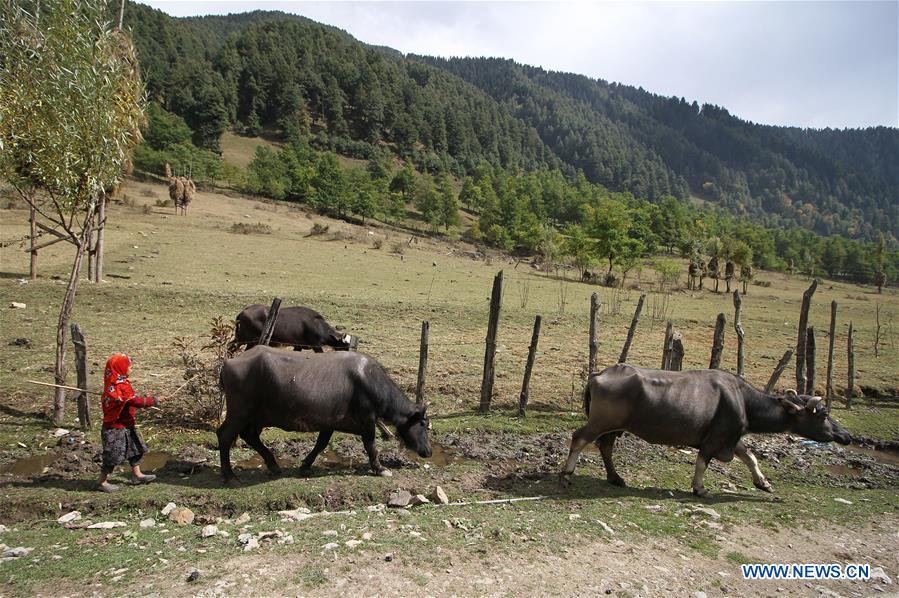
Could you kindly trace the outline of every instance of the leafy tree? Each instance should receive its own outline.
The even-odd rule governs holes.
[[[17,3],[0,3],[0,173],[33,208],[75,245],[75,254],[57,324],[55,378],[57,384],[65,384],[66,334],[76,294],[83,257],[91,236],[95,211],[107,190],[117,185],[128,165],[134,146],[140,141],[144,93],[130,39],[122,30],[112,30],[105,20],[106,3],[98,0],[43,0],[39,20]],[[58,388],[54,402],[54,420],[58,425],[64,419],[65,391]]]
[[[348,207],[347,191],[345,177],[336,156],[332,153],[323,153],[319,159],[316,173],[312,181],[312,205],[319,212],[332,214],[342,218]]]
[[[147,124],[142,130],[144,142],[151,148],[155,150],[164,150],[170,146],[181,144],[185,145],[192,144],[192,132],[182,118],[167,111],[155,102],[149,102],[147,106],[146,114],[147,118]]]
[[[569,256],[574,264],[578,269],[582,278],[596,260],[596,243],[594,239],[591,239],[585,229],[581,226],[576,224],[571,224],[565,230],[565,240],[563,246],[564,253]]]
[[[261,145],[256,148],[254,158],[248,166],[247,191],[268,196],[277,199],[284,199],[291,185],[290,175],[287,164],[281,158],[280,153],[276,153],[266,146]]]
[[[448,232],[449,226],[454,226],[460,223],[459,212],[459,205],[457,197],[454,193],[448,177],[444,173],[439,176],[437,180],[439,197],[439,223],[443,225]]]

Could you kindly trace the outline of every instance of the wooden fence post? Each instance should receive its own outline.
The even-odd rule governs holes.
[[[682,336],[680,332],[672,332],[672,346],[669,360],[668,369],[672,371],[682,371],[682,363],[684,355],[684,347],[682,341]]]
[[[519,399],[519,408],[518,413],[519,417],[524,417],[529,395],[529,384],[537,349],[541,327],[542,319],[541,315],[536,315],[534,325],[523,381],[522,388]],[[597,296],[594,292],[593,297]]]
[[[483,413],[489,412],[491,404],[495,374],[495,363],[496,341],[501,305],[503,278],[503,270],[495,275],[491,296],[490,311],[486,341],[484,364],[479,411]]]
[[[660,369],[667,370],[670,368],[670,363],[673,339],[673,326],[670,320],[667,323],[663,345],[662,360]]]
[[[33,205],[30,209],[30,280],[37,280],[37,261],[38,255],[36,247],[36,237],[37,233],[36,218],[36,211]]]
[[[818,283],[816,278],[809,287],[803,294],[798,331],[798,336],[796,352],[796,390],[801,393],[805,387],[804,361],[806,356],[806,352],[808,312],[810,307],[811,298],[815,291]]]
[[[816,363],[815,357],[816,345],[815,330],[813,326],[809,326],[807,329],[806,356],[806,385],[804,393],[813,396],[815,392],[814,385],[815,387]]]
[[[733,301],[735,309],[735,313],[734,328],[737,335],[737,375],[742,378],[745,378],[744,371],[745,354],[744,351],[745,333],[742,325],[741,318],[742,300],[738,290],[733,291]]]
[[[589,343],[588,373],[591,374],[596,371],[598,347],[597,330],[597,316],[599,307],[598,294],[595,292],[591,294],[590,307]]]
[[[722,353],[723,353],[725,332],[726,318],[723,313],[719,313],[717,317],[710,360],[709,369],[719,369]]]
[[[77,387],[81,389],[87,389],[87,353],[86,342],[83,333],[78,324],[74,323],[71,326],[71,336],[75,351],[76,361],[77,383]],[[79,423],[82,430],[87,430],[91,428],[89,405],[87,397],[87,393],[83,391],[77,397],[77,403]]]
[[[831,304],[831,316],[829,332],[829,343],[826,382],[826,408],[830,410],[833,394],[833,382],[832,377],[833,371],[833,358],[835,339],[835,331],[837,307],[837,303],[834,299]]]
[[[275,322],[277,318],[282,299],[276,297],[273,301],[268,314],[266,321],[259,338],[258,344],[263,345],[269,345],[274,331]]]
[[[855,380],[854,358],[853,335],[853,324],[850,320],[849,327],[847,345],[848,367],[848,377],[847,400],[847,409],[851,409],[852,404],[852,400],[854,396]]]
[[[624,363],[626,362],[629,351],[631,345],[644,303],[646,295],[645,294],[641,294],[636,307],[632,321],[629,328],[628,333],[619,358],[618,363]]]
[[[766,386],[764,392],[769,395],[773,390],[775,385],[786,367],[793,354],[793,349],[788,349],[778,363],[775,369],[772,373]]]
[[[422,405],[424,401],[424,395],[426,374],[428,358],[429,334],[429,321],[422,321],[421,331],[419,363],[416,391],[416,404]]]

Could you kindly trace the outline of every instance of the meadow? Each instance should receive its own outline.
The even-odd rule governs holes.
[[[235,452],[244,487],[229,490],[218,485],[214,423],[191,419],[196,397],[177,395],[159,412],[142,413],[141,428],[152,450],[165,452],[158,483],[108,496],[93,492],[99,431],[89,431],[72,457],[57,442],[50,419],[51,394],[25,380],[50,380],[58,310],[72,249],[60,243],[40,252],[38,281],[28,281],[28,255],[18,243],[2,247],[0,273],[0,492],[1,543],[35,548],[28,556],[0,564],[0,592],[15,594],[57,591],[116,593],[116,583],[140,582],[143,588],[174,594],[202,591],[184,581],[190,567],[201,569],[203,592],[270,592],[331,593],[335,591],[461,593],[541,592],[551,587],[516,577],[514,565],[537,560],[536,570],[573,572],[579,545],[608,555],[609,564],[559,587],[561,593],[613,590],[619,593],[659,594],[670,592],[746,593],[734,563],[788,553],[789,534],[805,537],[809,554],[816,548],[844,562],[822,537],[845,534],[844,552],[882,564],[897,547],[897,466],[878,455],[759,438],[755,446],[777,492],[773,497],[750,489],[748,474],[740,462],[714,466],[708,484],[716,497],[702,502],[688,494],[692,455],[630,439],[617,457],[632,489],[609,487],[596,454],[583,456],[573,489],[562,490],[554,480],[572,430],[583,422],[580,395],[586,371],[590,294],[599,293],[599,368],[616,363],[639,295],[648,293],[628,362],[649,367],[659,366],[666,320],[684,336],[684,369],[707,367],[716,314],[728,316],[723,368],[735,368],[736,343],[731,295],[684,290],[686,265],[677,289],[662,293],[651,260],[620,290],[580,283],[573,268],[546,272],[498,253],[477,258],[474,247],[373,223],[365,227],[324,218],[293,205],[200,191],[186,218],[156,204],[168,196],[164,185],[130,180],[121,202],[110,207],[104,284],[81,283],[73,317],[87,336],[91,388],[99,387],[104,359],[113,352],[128,352],[136,361],[132,379],[139,392],[165,395],[182,383],[185,371],[174,342],[203,347],[216,316],[230,322],[243,307],[281,297],[286,305],[308,305],[361,340],[358,349],[378,359],[410,396],[414,395],[421,321],[430,321],[430,355],[426,391],[435,439],[450,457],[433,465],[409,456],[392,441],[380,441],[394,479],[369,477],[359,440],[336,436],[331,455],[311,479],[297,480],[294,463],[311,444],[311,437],[270,430],[262,436],[288,464],[286,477],[270,480],[240,441]],[[817,390],[823,394],[831,300],[839,303],[833,385],[842,396],[846,386],[846,330],[854,323],[857,392],[868,393],[849,409],[838,398],[832,414],[858,436],[899,441],[899,356],[894,321],[899,305],[895,287],[878,294],[873,288],[822,280],[814,297],[809,322],[817,331]],[[743,300],[747,380],[762,387],[784,351],[795,346],[801,298],[809,279],[760,271]],[[477,414],[491,283],[500,269],[505,276],[492,414]],[[419,507],[403,514],[371,509],[400,487],[427,494],[440,484],[454,501],[543,496],[551,499],[494,506]],[[135,527],[170,501],[191,507],[202,521],[232,531],[232,537],[199,538],[199,526]],[[544,317],[526,418],[515,415],[534,315]],[[239,531],[276,528],[293,536],[293,544],[272,542],[246,555],[236,540]],[[118,519],[128,525],[108,532],[63,528],[54,519],[74,508],[93,521]],[[27,234],[27,211],[12,205],[0,211],[0,239],[7,241]],[[24,475],[13,475],[2,465],[51,453],[59,458]],[[614,567],[636,567],[640,557],[658,558],[658,568],[638,582]],[[301,523],[282,523],[275,511],[306,506],[319,515]],[[372,535],[359,546],[323,549],[335,529],[340,540]],[[779,381],[780,390],[795,386],[792,362]],[[75,404],[69,402],[66,429],[77,427]],[[691,512],[710,505],[721,520]],[[877,357],[874,350],[878,309],[881,326]],[[232,523],[246,510],[250,523]],[[266,567],[273,573],[239,577]],[[67,568],[49,566],[60,555]],[[865,585],[841,586],[866,593]],[[316,223],[329,230],[311,235]]]

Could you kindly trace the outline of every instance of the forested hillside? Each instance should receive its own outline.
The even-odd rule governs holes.
[[[681,191],[684,180],[692,193],[728,208],[732,213],[748,215],[769,227],[795,223],[825,235],[838,234],[871,239],[879,231],[897,232],[899,225],[899,131],[882,127],[863,130],[812,130],[757,125],[740,120],[719,107],[651,94],[641,89],[565,73],[555,73],[501,59],[442,59],[415,57],[445,69],[480,87],[508,107],[519,119],[537,128],[544,142],[566,162],[584,170],[588,177],[613,188],[625,188],[651,199],[659,193]]]

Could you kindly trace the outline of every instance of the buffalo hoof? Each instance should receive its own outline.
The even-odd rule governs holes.
[[[701,488],[699,489],[693,488],[693,494],[701,498],[707,498],[710,496],[710,492],[705,488]]]
[[[757,484],[759,483],[754,484],[756,488],[769,493],[773,493],[773,486],[769,483],[765,482],[767,483],[761,484]]]
[[[239,487],[243,485],[237,477],[231,477],[229,478],[223,478],[222,482],[224,486],[229,487]]]
[[[380,476],[381,477],[391,477],[393,476],[392,472],[388,469],[385,468],[377,472],[376,475]]]
[[[566,487],[566,488],[571,486],[573,482],[572,480],[573,474],[571,473],[561,472],[558,479],[561,486]]]
[[[619,476],[614,477],[607,477],[607,481],[613,485],[621,487],[627,487],[625,480]]]
[[[310,466],[301,466],[298,473],[302,477],[308,477],[312,476],[312,467]]]

